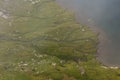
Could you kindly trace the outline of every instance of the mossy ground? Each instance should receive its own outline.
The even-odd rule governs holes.
[[[0,80],[120,80],[120,71],[119,69],[115,70],[114,69],[106,68],[101,67],[100,63],[96,61],[95,56],[96,58],[97,45],[98,41],[97,38],[97,34],[93,33],[88,27],[84,26],[81,25],[75,22],[74,16],[72,12],[67,11],[63,9],[55,3],[55,0],[0,0]]]

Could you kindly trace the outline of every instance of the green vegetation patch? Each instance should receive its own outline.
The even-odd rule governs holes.
[[[93,33],[88,27],[84,26],[81,25],[76,22],[75,21],[74,14],[61,8],[61,7],[56,4],[55,0],[0,0],[0,80],[114,80],[120,80],[120,73],[119,69],[116,70],[104,67],[105,66],[100,65],[100,63],[96,61],[96,56],[98,40],[97,39],[97,34]]]

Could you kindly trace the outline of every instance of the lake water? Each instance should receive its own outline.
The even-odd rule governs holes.
[[[65,8],[68,9],[72,10],[74,13],[75,11],[76,17],[81,23],[85,24],[87,23],[90,27],[89,23],[94,25],[92,26],[96,26],[96,27],[101,33],[102,37],[100,37],[101,42],[99,46],[98,55],[99,53],[99,58],[98,58],[102,63],[107,65],[110,66],[119,66],[120,68],[120,7],[119,3],[120,5],[120,0],[57,0],[58,3]]]

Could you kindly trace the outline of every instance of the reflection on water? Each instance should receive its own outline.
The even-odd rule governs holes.
[[[108,65],[116,66],[120,66],[120,61],[119,63],[120,59],[120,37],[119,33],[120,35],[119,29],[120,31],[120,8],[119,10],[120,4],[119,6],[120,2],[119,0],[57,0],[60,4],[66,8],[70,9],[76,12],[77,18],[79,17],[79,20],[83,22],[81,23],[84,23],[88,21],[94,21],[94,22],[98,27],[99,28],[103,30],[101,31],[104,31],[107,36],[108,40],[106,41],[101,41],[103,42],[99,45],[102,46],[99,50],[100,52],[99,57],[100,55],[99,59],[104,63]]]

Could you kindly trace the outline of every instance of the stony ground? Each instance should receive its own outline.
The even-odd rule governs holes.
[[[97,45],[98,41],[97,39],[97,35],[91,31],[88,27],[84,26],[81,25],[76,22],[75,21],[73,13],[65,10],[63,9],[55,3],[55,0],[0,0],[0,80],[120,80],[120,70],[118,69],[113,69],[100,65],[100,63],[96,61],[95,56],[96,58]]]

